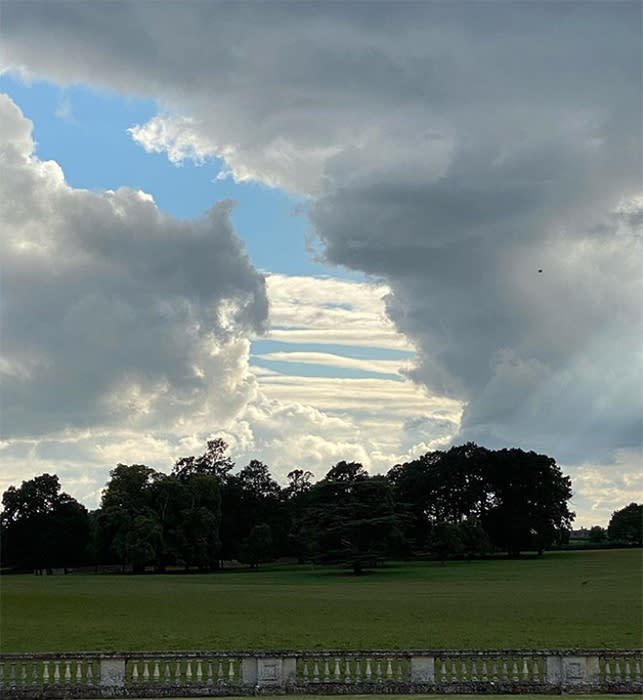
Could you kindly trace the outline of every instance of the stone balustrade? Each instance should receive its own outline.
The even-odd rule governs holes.
[[[0,698],[43,698],[190,697],[244,695],[310,694],[435,693],[445,694],[596,693],[642,693],[643,650],[480,650],[314,651],[291,650],[282,651],[208,652],[96,652],[45,654],[0,654]]]

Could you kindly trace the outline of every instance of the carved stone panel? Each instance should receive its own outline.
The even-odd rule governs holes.
[[[273,685],[282,683],[282,660],[278,658],[260,658],[258,661],[258,677],[257,679],[259,684],[264,685]]]

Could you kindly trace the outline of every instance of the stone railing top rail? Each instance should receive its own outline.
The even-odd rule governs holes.
[[[635,656],[643,654],[643,648],[630,649],[614,648],[562,648],[540,649],[433,649],[420,648],[416,649],[296,649],[268,650],[264,649],[250,650],[171,650],[160,651],[132,650],[85,651],[73,652],[68,651],[54,652],[10,652],[0,653],[0,661],[31,659],[45,660],[50,659],[105,659],[114,658],[143,659],[152,657],[160,659],[217,657],[226,658],[269,658],[292,657],[347,657],[368,656],[372,657],[411,656],[527,656]]]

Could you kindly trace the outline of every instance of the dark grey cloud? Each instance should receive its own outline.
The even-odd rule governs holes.
[[[220,202],[198,220],[180,221],[159,212],[149,195],[127,189],[97,193],[69,188],[55,162],[43,163],[32,155],[31,125],[7,96],[0,96],[0,122],[3,145],[0,152],[0,220],[3,267],[1,324],[3,329],[2,356],[3,429],[7,436],[36,435],[66,428],[143,421],[160,426],[194,409],[217,403],[222,418],[248,397],[242,368],[235,358],[247,344],[247,335],[263,331],[268,316],[264,278],[252,267],[230,223],[231,202]]]
[[[382,278],[392,287],[388,313],[421,350],[414,378],[435,390],[468,401],[460,436],[491,444],[523,444],[571,460],[604,459],[609,452],[640,442],[639,336],[641,198],[641,3],[607,2],[307,3],[5,3],[3,37],[5,60],[62,83],[82,81],[157,98],[165,122],[187,115],[195,120],[183,135],[222,157],[233,174],[311,195],[311,221],[328,260]],[[154,144],[141,128],[138,140],[151,149],[171,146],[157,139]]]

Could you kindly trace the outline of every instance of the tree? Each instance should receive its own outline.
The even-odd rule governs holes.
[[[569,510],[567,503],[572,494],[570,478],[562,474],[554,459],[547,456],[515,449],[489,452],[487,479],[489,491],[489,504],[482,516],[481,521],[493,544],[511,556],[518,556],[521,550],[536,549],[540,555],[546,547],[566,537],[575,514]]]
[[[88,556],[89,532],[89,518],[87,510],[72,497],[61,491],[58,477],[46,473],[23,482],[20,487],[10,486],[2,497],[3,510],[0,519],[2,535],[2,559],[4,563],[38,572],[51,571],[53,567],[66,567],[85,562]]]
[[[287,474],[288,484],[282,492],[282,498],[285,502],[287,513],[287,545],[283,553],[296,556],[301,564],[309,556],[308,541],[304,534],[302,529],[308,496],[311,490],[313,474],[309,471],[301,469],[295,469]]]
[[[306,493],[312,488],[311,478],[315,475],[310,471],[297,468],[291,471],[287,475],[288,481],[288,485],[284,490],[284,495],[287,500],[294,500]]]
[[[267,524],[270,529],[275,553],[283,553],[287,546],[287,538],[289,526],[287,505],[282,496],[282,491],[278,483],[272,478],[268,466],[258,460],[252,459],[234,478],[236,490],[236,506],[234,515],[235,523],[234,556],[241,557],[241,547],[254,527],[262,523]]]
[[[612,515],[608,526],[607,533],[610,541],[643,546],[643,504],[632,503],[620,510],[614,511]]]
[[[567,503],[571,497],[571,482],[560,470],[552,458],[516,449],[492,451],[471,443],[444,451],[431,452],[409,463],[395,466],[386,476],[394,488],[397,503],[406,506],[412,517],[405,533],[413,539],[418,550],[426,547],[433,527],[439,523],[460,524],[466,522],[479,522],[493,546],[517,556],[521,549],[536,548],[540,553],[553,543],[562,541],[567,534],[574,515],[568,508]]]
[[[142,573],[147,565],[157,560],[162,543],[162,530],[153,507],[152,484],[159,474],[149,467],[140,464],[128,465],[119,463],[110,473],[110,480],[102,493],[101,506],[98,518],[100,537],[116,555],[123,566],[130,565],[135,573]]]
[[[194,473],[183,480],[186,496],[185,508],[181,511],[181,523],[178,534],[180,555],[185,567],[196,566],[202,571],[217,568],[221,546],[219,531],[221,520],[221,487],[218,477],[213,474],[201,473]]]
[[[411,462],[395,466],[388,472],[387,477],[394,487],[398,507],[404,506],[410,517],[407,521],[406,536],[413,541],[416,549],[423,550],[427,545],[432,526],[441,522],[457,523],[465,519],[480,519],[489,507],[489,499],[487,478],[489,451],[472,443],[461,446],[452,448],[447,452],[437,451],[428,453]]]
[[[449,555],[459,553],[463,547],[460,535],[460,530],[457,524],[446,522],[439,522],[432,527],[429,539],[429,547],[430,551],[436,554],[444,565],[446,559]]]
[[[257,568],[259,564],[271,561],[274,559],[272,534],[270,526],[266,523],[259,523],[252,528],[247,538],[245,538],[240,549],[240,555],[239,560],[243,563],[249,564],[251,568]]]
[[[458,524],[458,536],[461,543],[461,549],[466,555],[469,560],[474,557],[486,554],[492,548],[487,534],[479,520],[471,518],[465,520]]]
[[[197,473],[202,473],[212,475],[225,482],[235,465],[231,458],[226,455],[228,447],[227,443],[221,438],[215,438],[206,442],[206,451],[201,455],[196,457],[192,456],[181,458],[177,461],[172,471],[172,475],[181,478],[186,478],[191,475]]]
[[[330,470],[324,479],[313,486],[307,496],[307,504],[299,533],[314,558],[347,564],[357,576],[361,574],[365,566],[371,565],[389,551],[391,540],[396,536],[399,519],[395,511],[392,487],[386,478],[379,476],[369,477],[362,464],[342,461]]]
[[[605,529],[598,525],[590,528],[589,532],[588,537],[589,542],[593,544],[599,544],[604,542],[607,538],[607,534]]]

